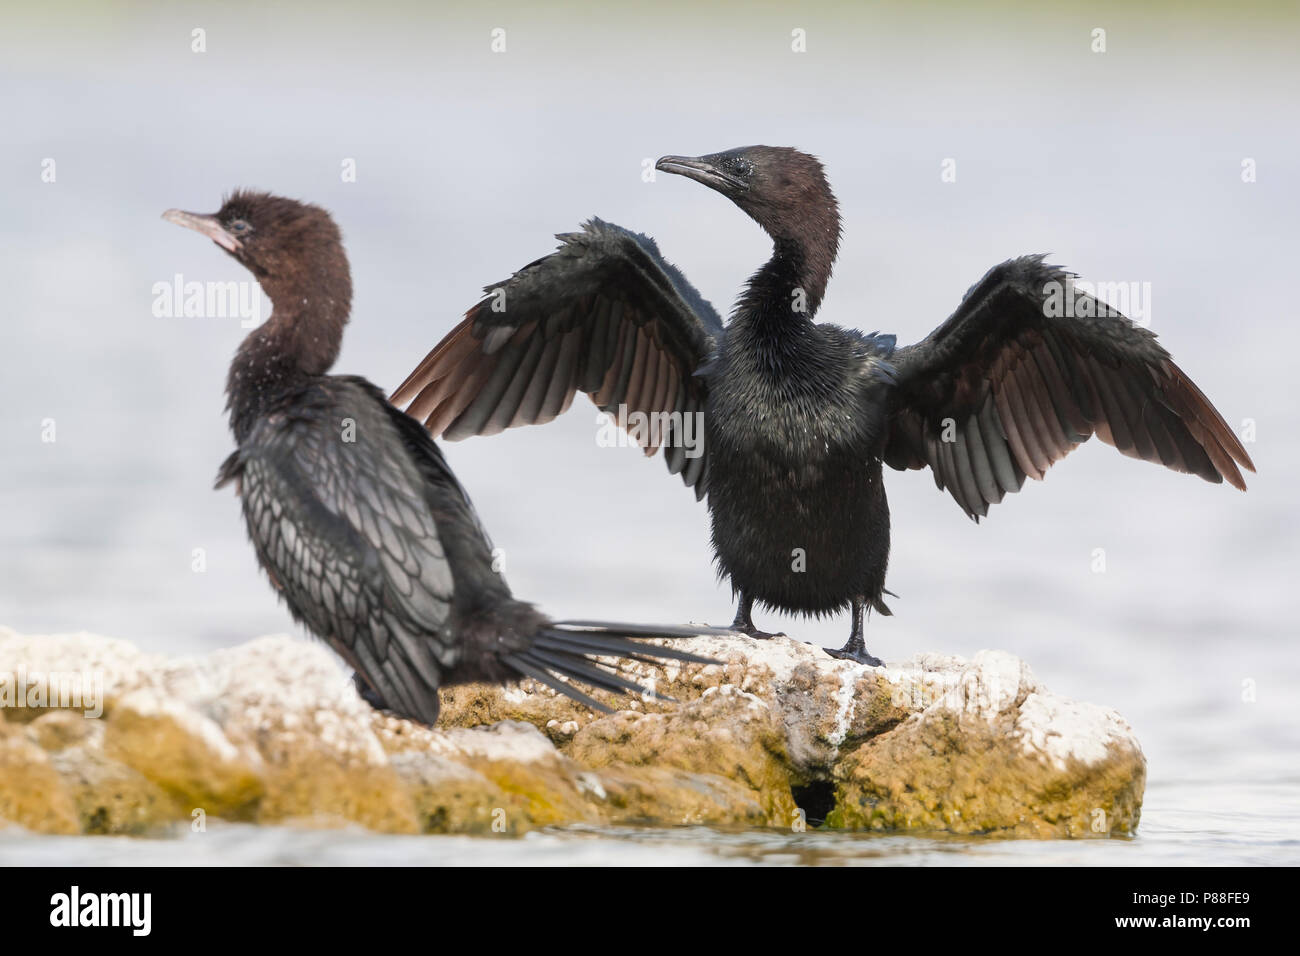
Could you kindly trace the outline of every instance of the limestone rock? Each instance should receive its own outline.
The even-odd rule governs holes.
[[[141,653],[127,642],[85,634],[26,637],[0,627],[0,821],[50,833],[145,833],[169,826],[196,826],[207,817],[316,826],[359,825],[386,832],[522,833],[537,826],[614,823],[800,827],[808,816],[840,827],[1073,837],[1132,832],[1138,824],[1146,763],[1129,726],[1111,710],[1058,698],[1040,686],[1024,663],[1003,652],[983,651],[970,661],[930,653],[874,670],[830,657],[822,649],[792,641],[710,636],[684,643],[717,665],[630,662],[624,672],[670,698],[594,696],[620,710],[596,714],[530,679],[509,687],[474,685],[444,689],[441,726],[432,729],[374,711],[359,698],[345,669],[316,642],[286,637],[262,638],[202,657],[173,659]],[[61,680],[87,693],[17,693]]]
[[[20,727],[7,722],[0,724],[0,819],[42,832],[69,834],[82,831],[76,805],[67,786],[47,755]]]
[[[1134,832],[1138,822],[1145,779],[1145,759],[1128,724],[1115,711],[1061,699],[1041,688],[1025,664],[1009,654],[984,651],[965,667],[958,659],[930,661],[936,680],[916,691],[933,701],[889,733],[872,738],[845,755],[836,768],[837,802],[829,822],[837,826],[882,829],[922,829],[1037,837],[1073,837]]]

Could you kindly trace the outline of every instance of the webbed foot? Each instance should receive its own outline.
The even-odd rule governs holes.
[[[825,648],[826,652],[831,656],[840,659],[848,660],[871,667],[885,666],[882,660],[871,655],[860,642],[855,648],[854,642],[850,641],[844,647],[837,649]]]

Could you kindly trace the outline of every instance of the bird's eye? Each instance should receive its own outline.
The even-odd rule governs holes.
[[[244,220],[240,219],[232,222],[229,228],[232,233],[241,234],[248,232],[251,228],[250,224]]]

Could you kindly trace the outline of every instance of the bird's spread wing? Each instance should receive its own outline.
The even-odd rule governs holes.
[[[429,354],[392,396],[393,402],[427,425],[431,434],[451,440],[495,433],[512,426],[548,422],[567,409],[577,391],[587,392],[597,406],[614,416],[650,455],[663,445],[668,466],[702,497],[705,490],[706,458],[701,445],[687,449],[689,436],[703,408],[706,383],[694,374],[711,354],[723,326],[716,312],[661,254],[651,239],[593,218],[580,232],[561,235],[559,251],[529,264],[497,287],[488,287],[486,298]]]
[[[392,708],[433,724],[437,715],[437,691],[445,672],[456,664],[460,650],[444,627],[450,612],[454,582],[430,505],[421,463],[411,456],[393,426],[381,397],[336,379],[284,409],[265,416],[223,468],[220,483],[236,479],[250,535],[263,565],[297,619],[336,648]]]
[[[1217,410],[1156,341],[1156,336],[1073,286],[1071,275],[1033,255],[998,265],[968,292],[955,313],[923,341],[893,353],[897,373],[884,456],[895,469],[930,467],[940,489],[946,488],[967,514],[977,519],[1009,492],[1020,490],[1026,474],[1040,480],[1047,469],[1094,433],[1125,454],[1245,490],[1239,466],[1255,470],[1243,446]]]

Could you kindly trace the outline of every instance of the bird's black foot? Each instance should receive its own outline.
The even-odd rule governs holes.
[[[827,653],[836,658],[853,661],[866,666],[877,667],[883,666],[884,662],[870,654],[865,648],[864,637],[865,614],[867,605],[865,599],[861,597],[854,600],[852,610],[852,625],[849,639],[843,647],[836,650],[827,649]]]
[[[782,632],[766,632],[759,629],[752,623],[751,614],[753,600],[742,592],[735,618],[729,628],[755,639],[764,640],[787,636]]]
[[[734,623],[729,626],[731,630],[739,632],[754,639],[764,640],[776,638],[784,638],[788,636],[783,632],[768,632],[760,630],[751,623],[747,626],[741,626]]]
[[[837,649],[826,648],[826,652],[831,656],[836,658],[853,661],[857,663],[872,667],[884,666],[884,662],[870,654],[863,645],[859,644],[855,647],[854,642],[850,641],[844,647]]]

